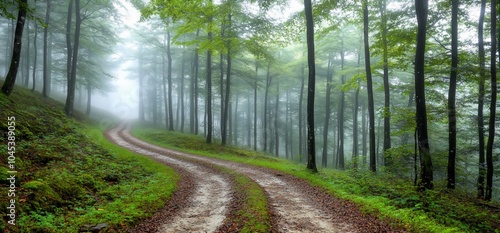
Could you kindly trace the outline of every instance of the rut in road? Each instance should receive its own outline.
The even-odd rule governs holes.
[[[181,160],[168,156],[168,153],[158,153],[147,149],[138,147],[126,141],[120,133],[125,130],[126,125],[122,124],[107,133],[108,137],[115,143],[137,153],[145,155],[161,161],[169,165],[180,167],[187,170],[194,178],[194,185],[195,189],[186,208],[179,211],[174,218],[159,226],[158,232],[214,232],[222,223],[226,217],[226,213],[231,200],[231,188],[227,179],[219,173],[213,171],[195,163]]]
[[[125,128],[118,129],[115,131],[123,131],[119,134],[132,144],[139,148],[132,149],[148,153],[157,152],[153,154],[171,154],[221,166],[231,169],[247,176],[258,183],[265,191],[268,195],[270,206],[274,208],[276,224],[276,229],[280,232],[311,232],[318,233],[327,232],[331,233],[338,232],[356,232],[353,227],[348,224],[333,218],[331,213],[320,206],[309,196],[301,190],[301,186],[298,186],[295,182],[291,182],[284,177],[277,176],[276,173],[268,169],[261,169],[251,166],[238,163],[188,154],[156,146],[140,140],[130,135],[130,125]]]

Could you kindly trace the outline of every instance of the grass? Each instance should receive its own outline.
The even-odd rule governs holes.
[[[15,116],[15,147],[16,193],[16,226],[9,225],[4,217],[0,222],[0,232],[77,232],[84,225],[108,224],[107,231],[121,231],[147,217],[165,205],[180,178],[173,170],[148,158],[140,156],[107,141],[97,123],[81,115],[75,116],[82,121],[67,118],[62,110],[63,105],[35,93],[17,87],[9,97],[0,93],[0,176],[1,180],[0,211],[3,216],[7,215],[7,206],[11,198],[7,196],[8,184],[6,178],[10,176],[7,157],[9,151],[7,146],[8,132],[8,117]]]
[[[500,216],[498,210],[498,203],[488,203],[493,209],[484,206],[476,200],[458,191],[451,191],[443,189],[438,189],[420,193],[407,181],[387,174],[381,173],[374,174],[370,172],[364,171],[321,169],[318,174],[313,174],[305,169],[304,165],[291,162],[273,157],[269,157],[257,152],[234,147],[225,147],[215,144],[207,144],[202,137],[173,132],[168,132],[141,125],[136,125],[133,130],[133,134],[151,143],[189,153],[238,162],[275,169],[294,176],[307,180],[310,184],[324,188],[328,192],[337,197],[355,202],[364,213],[373,215],[414,232],[500,232]]]

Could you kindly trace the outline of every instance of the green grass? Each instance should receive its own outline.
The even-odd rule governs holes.
[[[4,217],[7,213],[7,205],[11,199],[7,195],[8,162],[7,157],[8,117],[14,116],[16,125],[15,137],[17,181],[16,186],[16,226],[8,225],[5,217],[0,223],[0,232],[77,232],[80,227],[87,224],[94,225],[105,222],[109,225],[108,230],[120,231],[134,224],[163,207],[176,187],[179,177],[173,170],[148,158],[130,152],[107,141],[97,123],[81,115],[76,115],[83,123],[67,118],[62,110],[63,105],[32,92],[17,87],[9,98],[0,93],[0,175],[1,179],[0,211]]]
[[[217,166],[221,171],[228,174],[234,178],[236,192],[243,193],[243,202],[241,208],[237,212],[233,220],[240,228],[240,232],[257,233],[264,233],[269,232],[271,226],[267,197],[263,190],[257,183],[245,176],[229,169]]]
[[[477,201],[458,191],[450,191],[443,189],[438,189],[421,193],[417,192],[410,182],[390,175],[381,173],[375,174],[365,171],[322,169],[318,174],[313,174],[305,169],[305,165],[295,163],[273,157],[269,157],[257,152],[234,147],[225,147],[215,144],[207,144],[202,137],[172,132],[168,132],[141,125],[136,125],[133,130],[133,134],[147,141],[161,146],[199,155],[228,160],[275,169],[294,176],[307,180],[310,184],[321,187],[333,195],[337,197],[355,202],[364,213],[376,216],[398,226],[402,226],[412,232],[500,232],[500,216],[498,212],[475,204]],[[490,203],[494,205],[498,208],[498,204]]]

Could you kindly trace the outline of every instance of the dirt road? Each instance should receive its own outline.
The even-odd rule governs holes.
[[[312,187],[304,181],[285,175],[273,170],[227,161],[194,155],[163,148],[144,142],[130,135],[130,126],[123,124],[108,132],[108,137],[116,143],[133,151],[185,169],[196,179],[195,190],[183,209],[159,228],[157,232],[214,232],[223,221],[227,213],[227,207],[231,201],[230,194],[231,190],[230,183],[220,174],[193,162],[200,161],[204,164],[215,164],[238,172],[250,178],[256,182],[264,189],[268,196],[270,206],[275,214],[274,229],[279,232],[312,232],[316,233],[329,232],[379,232],[391,230],[389,226],[375,217],[362,215],[355,205],[334,198],[318,188]]]

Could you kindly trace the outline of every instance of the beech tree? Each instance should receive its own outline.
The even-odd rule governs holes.
[[[21,55],[22,41],[23,31],[27,13],[27,6],[28,8],[27,0],[20,0],[18,7],[18,13],[14,39],[13,44],[13,53],[10,64],[6,79],[2,87],[2,91],[5,95],[9,96],[11,93],[14,87],[17,75]]]
[[[414,70],[415,80],[416,117],[417,124],[418,146],[418,151],[420,158],[421,168],[419,188],[420,190],[431,189],[433,188],[433,174],[432,161],[430,153],[428,132],[427,127],[427,117],[425,93],[425,51],[427,27],[428,7],[428,0],[415,0],[415,6],[418,25],[415,60]]]

